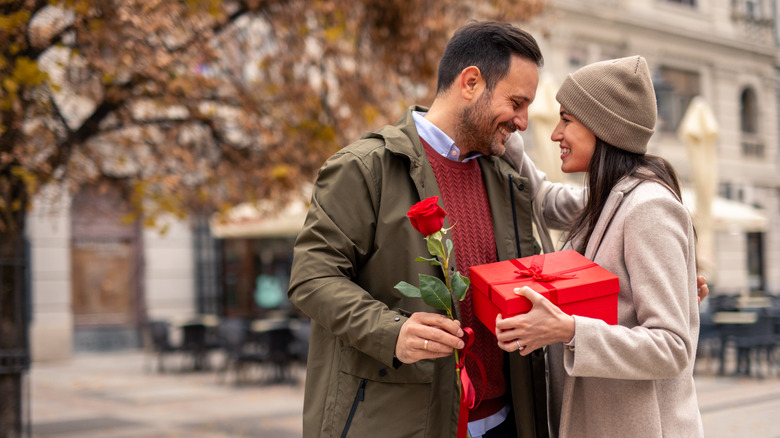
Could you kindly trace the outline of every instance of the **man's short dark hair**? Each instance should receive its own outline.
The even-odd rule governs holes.
[[[439,64],[437,90],[437,94],[446,90],[464,69],[471,66],[477,66],[485,80],[487,89],[491,91],[495,88],[496,84],[508,74],[511,62],[511,55],[516,55],[534,62],[540,68],[543,64],[543,59],[540,48],[532,35],[508,23],[483,21],[468,23],[456,31],[448,43]]]

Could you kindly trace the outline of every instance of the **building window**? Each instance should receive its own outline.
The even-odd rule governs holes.
[[[732,2],[735,14],[741,12],[741,16],[745,19],[753,21],[760,21],[768,17],[765,16],[765,7],[762,0],[733,0]]]
[[[728,199],[732,199],[733,193],[733,188],[732,184],[728,183],[720,183],[719,186],[718,191],[718,195],[724,198]]]
[[[570,70],[574,71],[585,65],[587,62],[587,50],[582,47],[575,47],[570,50],[569,55],[569,59],[568,61]]]
[[[656,72],[653,81],[658,103],[658,113],[661,130],[675,132],[691,101],[694,97],[700,94],[700,79],[698,73],[661,66]]]
[[[763,295],[765,290],[765,274],[763,262],[764,248],[763,233],[757,232],[747,233],[747,242],[748,284],[750,291],[759,296]]]
[[[737,20],[754,21],[762,20],[764,13],[764,7],[762,0],[732,0],[731,3],[732,17]]]
[[[736,23],[738,28],[742,32],[742,36],[752,40],[764,43],[768,43],[772,42],[774,23],[774,10],[772,4],[767,0],[732,0],[731,5],[731,18]]]
[[[750,157],[763,158],[765,149],[758,132],[758,105],[755,91],[750,87],[746,87],[742,92],[740,96],[740,116],[741,138],[741,144],[743,156]]]
[[[208,217],[200,215],[193,219],[193,251],[195,259],[195,286],[197,310],[199,314],[222,315],[221,296],[222,296],[220,270],[221,262],[219,241],[211,235]]]
[[[741,132],[747,134],[757,134],[757,106],[756,95],[752,88],[748,87],[743,90],[740,97],[740,110]]]

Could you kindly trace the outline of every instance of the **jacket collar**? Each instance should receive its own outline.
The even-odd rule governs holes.
[[[413,106],[408,109],[394,126],[384,126],[375,133],[380,135],[386,139],[386,148],[391,152],[408,157],[411,161],[419,164],[425,155],[424,149],[421,142],[412,113],[414,111],[427,112],[428,108],[420,106]]]

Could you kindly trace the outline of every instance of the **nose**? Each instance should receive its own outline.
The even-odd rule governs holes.
[[[562,127],[562,123],[563,122],[559,121],[552,133],[551,136],[551,140],[554,142],[559,142],[563,140]]]
[[[525,131],[527,129],[528,125],[528,115],[527,111],[522,111],[516,116],[512,120],[517,129],[521,131]]]

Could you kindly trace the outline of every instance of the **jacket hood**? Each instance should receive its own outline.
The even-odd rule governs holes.
[[[387,125],[375,131],[364,134],[362,138],[381,138],[385,139],[386,148],[393,153],[406,156],[413,162],[419,162],[425,155],[424,149],[412,115],[412,111],[427,112],[428,108],[421,106],[410,106],[395,125]]]

